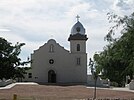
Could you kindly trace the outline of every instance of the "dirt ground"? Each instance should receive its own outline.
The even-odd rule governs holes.
[[[17,98],[21,98],[16,100],[87,100],[87,98],[91,98],[93,97],[94,89],[90,88],[86,88],[86,86],[79,85],[71,86],[61,86],[45,85],[17,85],[10,89],[8,89],[0,90],[0,100],[12,100],[13,96],[13,94],[17,94]],[[134,100],[134,92],[127,92],[111,90],[101,89],[97,89],[97,98],[101,99],[112,98],[114,99],[118,98],[125,99],[129,99]]]

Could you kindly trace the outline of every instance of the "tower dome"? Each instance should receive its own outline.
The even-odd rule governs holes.
[[[77,17],[77,23],[75,23],[71,30],[71,33],[68,39],[68,41],[73,40],[87,40],[88,39],[86,34],[85,33],[85,28],[83,26],[79,21],[79,17],[80,18],[77,14],[76,19]]]
[[[82,24],[78,21],[72,28],[71,31],[71,35],[79,34],[84,35],[85,35],[85,29]]]

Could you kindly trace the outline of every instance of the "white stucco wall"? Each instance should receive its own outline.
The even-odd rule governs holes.
[[[70,49],[71,53],[77,53],[75,52],[80,53],[81,52],[82,53],[86,53],[86,41],[84,40],[70,40]],[[80,44],[80,51],[77,51],[77,44]]]
[[[54,70],[56,73],[56,79],[57,83],[86,83],[87,79],[87,56],[86,52],[75,52],[71,53],[67,50],[66,50],[61,46],[57,43],[56,42],[56,41],[52,39],[47,42],[47,43],[42,46],[32,54],[32,65],[31,63],[32,69],[28,71],[31,73],[32,73],[32,78],[26,78],[27,81],[32,81],[36,82],[47,83],[48,81],[48,71],[50,70]],[[54,48],[54,52],[49,52],[49,49],[51,44],[53,44]],[[77,65],[76,60],[78,57],[82,60],[81,61],[80,65]],[[54,59],[54,64],[50,64],[49,61],[50,59]],[[85,47],[81,47],[81,50],[85,51]],[[79,41],[80,44],[83,44],[84,42]]]

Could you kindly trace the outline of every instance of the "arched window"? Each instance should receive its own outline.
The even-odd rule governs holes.
[[[55,45],[51,44],[49,50],[49,52],[54,52],[54,46]]]
[[[77,51],[80,51],[80,44],[77,44]]]

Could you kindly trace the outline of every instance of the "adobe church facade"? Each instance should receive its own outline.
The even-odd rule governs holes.
[[[86,83],[87,81],[87,59],[86,46],[87,36],[85,33],[85,29],[81,23],[77,20],[76,24],[72,27],[70,36],[69,36],[68,40],[70,43],[70,50],[63,49],[65,48],[61,46],[53,39],[48,40],[48,42],[46,43],[38,49],[34,51],[34,52],[31,56],[32,63],[31,64],[32,69],[30,70],[29,71],[27,77],[26,75],[26,80],[40,83]]]

